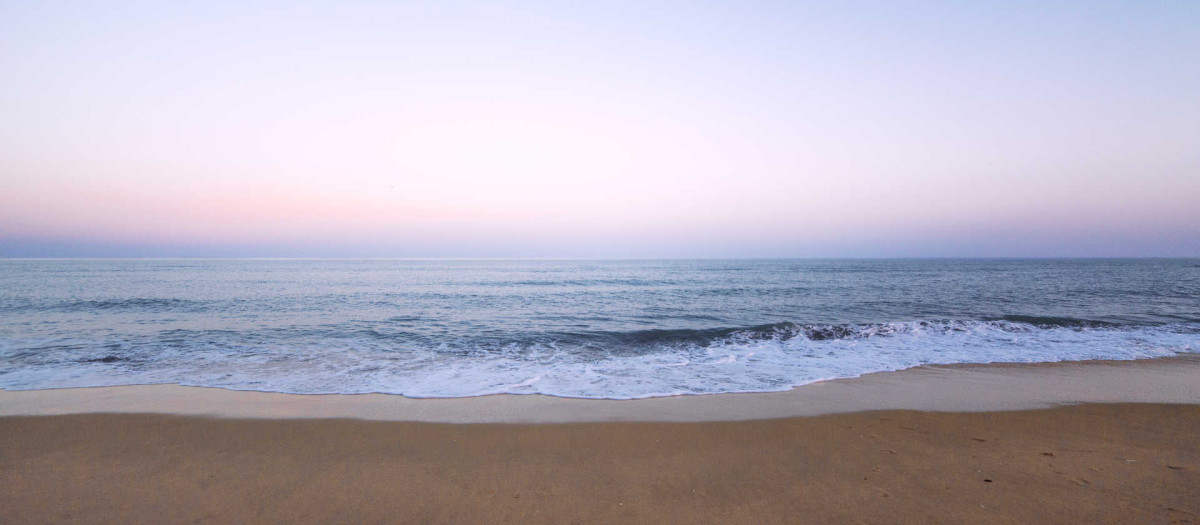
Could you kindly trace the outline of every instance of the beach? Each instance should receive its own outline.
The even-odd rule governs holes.
[[[219,3],[0,2],[0,296],[0,524],[346,523],[359,524],[1200,523],[1200,115],[1200,2],[1094,3],[906,2],[251,2]]]
[[[1193,405],[1140,405],[1112,404],[998,413],[937,413],[889,411],[733,423],[613,423],[525,425],[466,425],[338,420],[215,419],[158,415],[87,415],[1,418],[0,504],[6,522],[329,522],[602,523],[993,522],[997,523],[1064,522],[1189,523],[1200,513],[1200,407]]]
[[[242,402],[204,406],[204,411],[169,410],[186,406],[177,397],[150,411],[103,410],[103,405],[60,406],[48,416],[46,395],[86,397],[89,389],[0,393],[0,506],[4,522],[605,522],[797,523],[796,522],[1026,522],[1032,521],[1190,522],[1200,519],[1200,363],[1194,356],[1129,362],[965,366],[866,375],[777,393],[625,401],[562,400],[577,413],[592,403],[620,407],[564,424],[552,401],[541,423],[432,423],[394,409],[389,418],[373,396],[333,396],[352,402],[337,417],[322,417],[323,396],[287,396],[291,401],[238,414],[231,409],[249,399],[280,395],[200,389],[231,394]],[[856,391],[874,399],[879,407],[953,397],[958,405],[923,410],[864,410],[856,404],[822,407],[823,415],[665,423],[654,418],[656,402],[719,407],[727,400],[753,408],[764,395],[767,405],[778,407],[786,397]],[[1118,402],[1098,394],[1086,404],[1068,404],[1061,383],[1088,385],[1071,377],[1098,376],[1111,386],[1109,395],[1140,402]],[[405,400],[399,396],[380,396],[401,403],[519,403],[539,396],[491,396],[457,400]],[[965,385],[990,387],[993,404],[972,406]],[[1029,404],[1040,387],[1051,402]]]

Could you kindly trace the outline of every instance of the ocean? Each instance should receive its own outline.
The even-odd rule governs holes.
[[[622,399],[691,394],[778,391],[813,382],[933,364],[1152,358],[1200,351],[1200,259],[755,260],[146,260],[0,260],[0,389],[36,389],[163,383],[304,394],[386,393],[417,397],[461,397],[503,393]]]

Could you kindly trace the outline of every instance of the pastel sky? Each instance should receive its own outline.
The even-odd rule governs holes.
[[[644,2],[411,3],[398,2],[0,2],[0,256],[691,257],[984,256],[1200,256],[1200,2]]]

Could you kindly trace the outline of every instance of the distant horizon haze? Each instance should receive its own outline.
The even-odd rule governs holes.
[[[963,3],[753,2],[616,2],[587,6],[550,2],[391,4],[256,1],[204,7],[150,2],[16,2],[0,2],[0,257],[695,258],[1018,257],[1200,257],[1200,3],[1047,2]]]

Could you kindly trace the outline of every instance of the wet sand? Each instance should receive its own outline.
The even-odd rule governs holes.
[[[154,413],[244,418],[340,418],[457,423],[547,423],[619,421],[680,422],[756,420],[874,410],[971,411],[996,411],[1047,408],[1076,403],[1116,403],[1120,402],[1200,404],[1200,354],[1182,354],[1176,357],[1130,361],[1088,361],[1055,363],[928,366],[810,384],[782,392],[668,397],[625,401],[573,399],[536,395],[502,395],[449,399],[415,399],[394,395],[299,395],[166,385],[148,385],[28,391],[0,391],[0,416],[93,413]]]
[[[983,522],[1006,523],[1057,522],[1196,523],[1200,518],[1200,405],[1102,404],[1027,411],[962,413],[882,411],[757,421],[684,423],[450,424],[324,419],[227,419],[163,415],[97,414],[0,418],[0,521],[11,523],[74,522],[403,522],[612,523]]]

